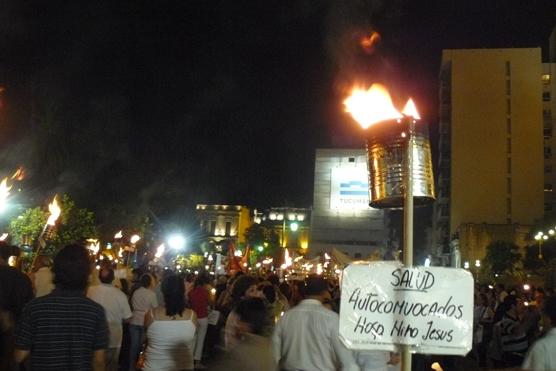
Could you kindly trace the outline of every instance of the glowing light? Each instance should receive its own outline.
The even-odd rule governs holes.
[[[216,294],[216,289],[214,288],[211,289],[211,294],[214,295]]]
[[[424,264],[425,267],[430,267],[430,264],[431,262],[429,258],[426,258]]]
[[[139,235],[135,234],[130,237],[130,241],[132,244],[136,244],[141,238]]]
[[[389,93],[385,87],[379,84],[374,84],[367,90],[358,88],[354,88],[351,94],[344,102],[347,112],[351,114],[356,121],[365,129],[379,122],[389,120],[399,119],[403,118],[402,114],[394,107]]]
[[[7,178],[4,178],[0,184],[0,212],[6,211],[5,210],[7,206],[7,199],[10,193],[9,191],[11,190],[11,186],[7,187]]]
[[[162,244],[157,247],[157,252],[155,253],[155,257],[158,258],[159,258],[164,254],[165,250],[165,246],[166,245]]]
[[[238,251],[237,249],[234,253],[235,256],[240,257],[242,256],[242,251],[238,249]]]
[[[380,34],[378,32],[374,31],[370,34],[370,35],[362,37],[360,40],[360,45],[364,52],[368,54],[372,54],[375,50],[375,46],[380,42],[381,38]]]
[[[184,248],[186,243],[186,240],[184,236],[180,234],[172,234],[168,239],[168,243],[171,248],[175,250],[180,250]]]
[[[212,262],[214,260],[212,255],[209,255],[207,260],[210,262]]]
[[[323,272],[323,266],[320,262],[319,264],[317,264],[316,274],[319,275],[321,275]]]
[[[298,230],[299,226],[300,225],[296,222],[294,222],[290,224],[290,227],[291,231],[296,232]]]
[[[256,263],[256,267],[259,268],[261,267],[261,263]]]
[[[115,239],[119,239],[123,238],[123,234],[121,229],[120,231],[117,232],[114,237]]]
[[[8,236],[8,233],[3,233],[0,237],[0,241],[5,241]]]
[[[286,268],[292,265],[292,260],[289,253],[288,249],[285,249],[284,256],[284,264],[286,267]]]
[[[475,263],[475,267],[479,268],[481,265],[481,264],[480,260],[476,260]]]
[[[179,265],[176,265],[176,269],[179,269],[177,270],[181,269],[181,265],[177,264]]]
[[[15,267],[17,262],[17,257],[13,256],[10,256],[8,259],[8,265],[12,267]]]
[[[264,251],[264,247],[262,246],[258,246],[257,248],[259,252],[263,252]]]
[[[330,260],[332,258],[328,255],[329,254],[325,252],[324,256],[326,260]]]
[[[529,291],[530,290],[530,286],[529,284],[525,284],[524,283],[523,288],[525,291]]]
[[[464,267],[465,269],[469,269],[469,262],[465,261],[467,262],[464,262]]]
[[[416,107],[415,104],[411,98],[407,101],[407,102],[402,112],[405,116],[413,117],[414,119],[419,120],[421,119]]]
[[[99,270],[100,269],[100,265],[96,265],[96,270]]]

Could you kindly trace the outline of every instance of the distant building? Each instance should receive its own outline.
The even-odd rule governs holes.
[[[198,218],[201,228],[207,235],[207,242],[212,245],[218,250],[221,249],[224,241],[232,241],[238,244],[245,242],[245,230],[251,226],[252,222],[250,214],[250,209],[245,206],[235,205],[212,205],[198,204],[196,208]]]
[[[369,207],[368,178],[367,170],[366,153],[365,149],[316,149],[313,203],[311,218],[310,254],[314,255],[324,251],[329,251],[335,248],[353,258],[365,258],[378,251],[382,253],[386,247],[386,237],[383,211],[375,209]]]
[[[255,218],[255,222],[259,223],[264,222],[264,225],[271,226],[279,238],[279,242],[281,247],[299,251],[307,250],[309,245],[309,240],[311,216],[311,210],[307,208],[274,207],[261,214],[256,213]]]
[[[543,146],[543,110],[551,94],[543,90],[543,81],[552,80],[544,76],[540,48],[518,49],[485,49],[443,50],[440,79],[439,159],[437,181],[437,201],[434,208],[434,240],[439,253],[448,253],[451,239],[459,237],[462,260],[473,261],[484,257],[486,245],[498,239],[505,240],[523,246],[528,230],[538,219],[542,218],[546,202],[553,202],[552,198],[545,199],[545,189],[556,182],[545,183],[545,170],[551,170],[547,161],[553,155],[550,146]],[[545,127],[545,138],[552,132]]]

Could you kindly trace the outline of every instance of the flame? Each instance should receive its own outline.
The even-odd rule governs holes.
[[[376,123],[387,120],[399,119],[403,117],[401,113],[394,107],[390,95],[385,87],[379,84],[374,84],[366,91],[359,88],[354,88],[350,96],[344,102],[346,109],[361,126],[365,129]]]
[[[140,236],[135,234],[131,236],[130,241],[132,244],[136,244],[141,238]]]
[[[123,236],[122,230],[121,230],[115,234],[114,238],[117,239],[121,239]]]
[[[0,241],[5,241],[8,236],[8,233],[3,233],[0,237]]]
[[[92,254],[95,255],[100,251],[100,243],[98,242],[92,242],[89,246],[89,248]],[[101,260],[103,259],[101,256]]]
[[[47,221],[47,225],[54,226],[56,222],[61,213],[61,209],[58,204],[57,198],[56,194],[52,202],[48,205],[48,210],[49,208],[50,215]]]
[[[19,167],[16,171],[11,177],[12,180],[22,181],[24,179],[25,175],[25,171],[23,167]]]
[[[411,98],[407,101],[407,102],[402,112],[405,116],[413,117],[414,119],[419,120],[421,119],[416,107],[415,104]]]
[[[164,253],[165,249],[165,245],[164,244],[160,244],[162,245],[158,246],[157,251],[155,255],[156,258],[160,258]]]
[[[360,46],[362,47],[363,51],[367,53],[368,54],[372,54],[374,51],[376,45],[380,42],[381,38],[380,34],[378,32],[374,31],[369,35],[363,36],[360,40]]]
[[[284,262],[285,262],[284,264],[286,268],[292,265],[292,260],[289,253],[288,249],[285,249]]]
[[[7,183],[8,177],[4,178],[0,184],[0,212],[2,212],[6,209],[7,203],[7,199],[10,193],[9,191],[11,190],[11,186],[7,186]]]

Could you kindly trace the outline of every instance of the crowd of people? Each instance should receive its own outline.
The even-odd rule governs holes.
[[[0,244],[0,370],[174,370],[318,370],[391,371],[400,369],[399,354],[380,351],[351,351],[339,340],[339,314],[340,289],[337,280],[311,275],[301,280],[282,280],[273,273],[252,275],[241,272],[215,277],[204,272],[194,275],[162,270],[158,272],[135,270],[131,279],[122,276],[109,263],[94,269],[88,249],[76,244],[61,249],[50,264],[46,257],[38,257],[32,274],[25,274],[6,264],[11,252],[9,246]],[[539,288],[520,287],[509,289],[499,284],[494,288],[476,286],[475,298],[473,349],[467,357],[475,360],[474,367],[537,370],[556,370],[556,352],[550,352],[556,340],[556,296]],[[458,358],[452,357],[441,363],[444,370],[457,369]],[[415,357],[414,369],[429,370],[431,365]]]

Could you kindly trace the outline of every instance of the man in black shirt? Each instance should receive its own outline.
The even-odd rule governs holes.
[[[15,363],[13,359],[13,329],[23,309],[24,305],[33,298],[33,294],[32,285],[29,277],[24,274],[17,269],[9,266],[8,261],[10,257],[19,255],[19,248],[7,245],[4,241],[0,241],[0,370],[11,370],[15,369]]]
[[[55,289],[52,293],[35,299],[25,306],[15,332],[15,357],[18,362],[22,362],[30,355],[30,365],[32,370],[104,370],[104,351],[108,344],[108,330],[104,309],[100,305],[89,299],[85,295],[89,275],[91,271],[91,260],[86,249],[79,245],[67,245],[55,257],[53,267]]]

